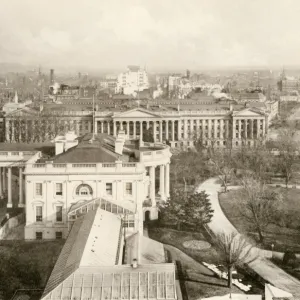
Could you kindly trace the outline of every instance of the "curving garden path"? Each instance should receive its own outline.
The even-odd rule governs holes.
[[[256,248],[253,250],[258,254],[258,258],[248,264],[254,271],[267,281],[277,287],[293,294],[296,299],[300,299],[300,281],[285,272],[274,264],[269,260],[264,257],[268,256],[272,252],[270,251],[263,250]],[[218,182],[218,178],[210,178],[198,186],[196,190],[197,192],[204,191],[208,194],[211,202],[214,213],[212,220],[208,225],[211,230],[215,233],[223,233],[229,234],[233,232],[238,233],[236,229],[224,214],[219,203],[218,194],[222,189],[221,185]]]

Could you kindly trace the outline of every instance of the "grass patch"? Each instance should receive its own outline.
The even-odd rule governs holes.
[[[291,264],[287,265],[284,263],[283,263],[282,259],[280,259],[275,257],[271,259],[272,262],[285,271],[296,278],[300,280],[300,259],[296,259],[298,260],[292,265]]]
[[[218,252],[212,247],[205,250],[196,250],[188,249],[183,246],[184,242],[192,240],[207,240],[210,242],[205,230],[199,229],[198,232],[182,231],[166,228],[149,228],[149,237],[162,243],[166,244],[165,248],[170,252],[173,260],[178,260],[181,262],[185,276],[185,284],[189,300],[195,300],[201,298],[227,294],[231,291],[227,287],[227,281],[219,278],[210,270],[205,267],[200,263],[204,262],[211,263],[217,265],[221,263],[220,261]],[[251,284],[254,288],[248,293],[263,294],[263,286],[245,274],[243,274],[243,282],[246,284]],[[244,292],[233,286],[231,292],[243,294]],[[173,248],[166,245],[174,246]],[[198,265],[195,261],[199,263]]]
[[[0,242],[1,263],[0,272],[0,288],[4,293],[6,299],[10,299],[16,289],[44,289],[51,272],[59,255],[64,243],[64,240],[46,241],[32,241],[32,242],[16,240],[12,241],[5,240]]]
[[[264,244],[262,246],[266,249],[271,250],[271,245],[274,244],[274,251],[284,252],[290,250],[300,253],[300,208],[299,204],[300,194],[300,189],[296,189],[274,188],[283,194],[283,199],[278,208],[281,213],[279,223],[278,217],[272,224],[268,225],[264,232],[265,240]],[[232,190],[227,193],[223,193],[219,194],[219,202],[226,216],[237,229],[241,233],[253,238],[258,242],[258,236],[256,232],[250,229],[250,226],[240,212],[241,208],[238,193],[240,192],[236,190]]]

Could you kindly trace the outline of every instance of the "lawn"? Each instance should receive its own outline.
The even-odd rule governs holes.
[[[183,231],[179,231],[167,228],[149,228],[149,237],[165,244],[165,248],[171,255],[172,260],[176,260],[180,261],[185,275],[184,280],[189,300],[199,299],[205,297],[210,297],[218,295],[223,295],[229,293],[230,291],[226,286],[226,280],[218,278],[214,273],[202,265],[202,262],[212,263],[217,265],[220,264],[219,256],[216,250],[212,247],[206,250],[194,250],[183,248],[183,242],[191,240],[207,240],[207,232],[200,230],[197,232]],[[253,287],[250,293],[262,294],[263,290],[263,287],[245,275],[243,282],[251,284]],[[235,293],[244,293],[233,285],[232,292]]]
[[[296,189],[274,188],[283,195],[283,200],[279,205],[281,223],[277,219],[264,230],[265,241],[263,246],[267,249],[271,249],[271,245],[274,244],[274,251],[284,252],[288,250],[296,251],[300,253],[300,204],[299,206],[300,198],[300,190]],[[227,193],[221,193],[219,196],[219,202],[224,212],[227,217],[237,229],[241,233],[245,234],[257,240],[258,240],[256,232],[250,229],[248,224],[240,212],[242,208],[239,203],[239,198],[238,193],[240,192],[236,190],[232,190]]]
[[[3,290],[5,295],[5,299],[10,299],[15,290],[20,289],[44,289],[48,279],[64,243],[64,240],[46,241],[36,241],[30,242],[22,240],[16,241],[0,241],[0,251],[1,255],[0,266],[0,290]]]

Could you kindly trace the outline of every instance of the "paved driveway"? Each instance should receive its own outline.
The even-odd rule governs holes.
[[[267,281],[279,288],[289,292],[293,294],[296,299],[300,299],[300,281],[285,272],[263,256],[270,251],[263,251],[259,249],[253,249],[261,256],[249,264],[249,265],[254,271]],[[211,178],[200,184],[196,191],[204,191],[208,194],[211,201],[212,207],[214,210],[214,215],[210,224],[209,225],[210,229],[215,233],[220,233],[224,232],[227,233],[238,232],[235,228],[231,223],[226,217],[223,212],[219,203],[218,196],[218,192],[222,190],[221,186],[218,182],[218,178]]]

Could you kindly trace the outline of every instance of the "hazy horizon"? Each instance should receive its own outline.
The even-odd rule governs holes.
[[[300,4],[297,0],[276,1],[266,0],[210,0],[191,0],[187,1],[171,0],[158,1],[154,0],[109,1],[95,0],[80,1],[76,0],[2,0],[0,4],[0,62],[36,66],[41,65],[44,69],[48,68],[90,71],[113,70],[118,71],[124,70],[129,63],[144,66],[151,71],[183,71],[188,68],[192,71],[238,69],[279,69],[283,66],[293,69],[300,65],[300,39],[298,35]]]

